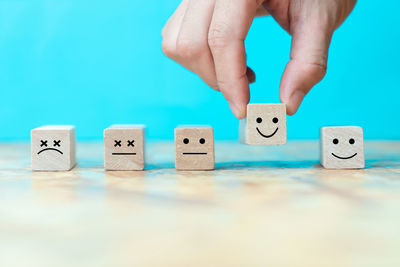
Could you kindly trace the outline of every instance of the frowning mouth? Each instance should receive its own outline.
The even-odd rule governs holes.
[[[42,150],[41,150],[37,153],[38,155],[45,151],[47,151],[51,150],[59,152],[61,154],[63,154],[63,152],[57,149],[53,148],[47,148]]]
[[[353,158],[354,157],[358,154],[356,152],[354,155],[347,157],[342,157],[338,156],[333,153],[331,153],[332,155],[339,159],[344,159],[344,160]]]
[[[185,155],[207,155],[207,153],[203,152],[185,152],[181,154]]]
[[[277,132],[279,128],[275,128],[277,129],[270,135],[266,135],[261,132],[257,126],[256,129],[261,136],[265,138],[269,138],[275,135]]]

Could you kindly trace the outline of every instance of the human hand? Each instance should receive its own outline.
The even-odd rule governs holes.
[[[281,102],[287,104],[287,112],[290,116],[296,112],[304,97],[316,83],[322,80],[326,72],[328,51],[332,35],[335,29],[340,26],[353,9],[357,0],[183,0],[175,12],[168,21],[162,31],[163,40],[162,49],[166,55],[183,66],[199,75],[213,89],[221,91],[229,103],[231,110],[238,119],[246,117],[246,106],[249,101],[249,83],[255,82],[255,73],[247,67],[244,41],[255,16],[270,14],[292,37],[290,59],[283,73],[280,86],[280,96]]]

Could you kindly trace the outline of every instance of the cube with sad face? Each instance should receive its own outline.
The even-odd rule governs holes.
[[[212,127],[202,126],[182,126],[175,129],[175,166],[177,170],[213,170],[215,165],[214,152],[214,136]]]
[[[248,104],[247,109],[247,118],[240,120],[239,130],[240,142],[251,145],[279,145],[286,144],[287,137],[286,118],[286,105],[282,104]]]
[[[145,127],[142,125],[114,125],[104,130],[104,166],[105,170],[127,171],[140,170],[144,170],[144,143]]]
[[[67,171],[73,168],[76,163],[75,150],[75,126],[60,126],[45,126],[34,129],[31,132],[31,166],[33,171]]]
[[[349,126],[345,126],[341,127],[321,127],[321,164],[324,168],[331,169],[360,169],[365,167],[363,135],[363,130],[361,127]]]

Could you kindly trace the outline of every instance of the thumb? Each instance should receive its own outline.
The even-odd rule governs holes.
[[[280,96],[281,102],[287,104],[287,113],[292,116],[298,109],[303,99],[313,86],[323,79],[325,75],[327,67],[327,63],[328,51],[333,31],[326,27],[324,27],[317,23],[307,22],[294,29],[292,33],[292,40],[290,58],[291,58],[286,67],[283,74],[280,86]]]

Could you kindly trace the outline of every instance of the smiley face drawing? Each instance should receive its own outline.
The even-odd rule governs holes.
[[[31,147],[32,169],[36,171],[64,171],[69,170],[76,164],[75,153],[75,126],[70,126],[56,125],[54,126],[45,126],[34,129],[31,132]]]
[[[278,132],[279,128],[278,125],[275,130],[270,134],[266,134],[262,133],[262,132],[259,127],[256,127],[256,129],[260,136],[262,136],[264,138],[271,138]],[[272,121],[274,124],[278,124],[279,120],[277,117],[273,117]],[[262,117],[257,117],[256,122],[259,124],[261,124],[263,121]]]
[[[247,109],[247,118],[240,121],[239,132],[241,142],[250,145],[279,145],[286,144],[286,106],[283,104],[248,104]]]
[[[129,171],[144,170],[144,137],[145,127],[142,125],[114,125],[104,130],[104,166],[105,170],[124,171]]]
[[[341,127],[321,127],[321,164],[324,168],[331,169],[360,169],[365,167],[363,136],[363,131],[361,127],[349,126],[345,126]]]
[[[213,170],[215,166],[214,151],[214,141],[213,128],[206,126],[182,126],[175,129],[175,166],[177,170]]]

